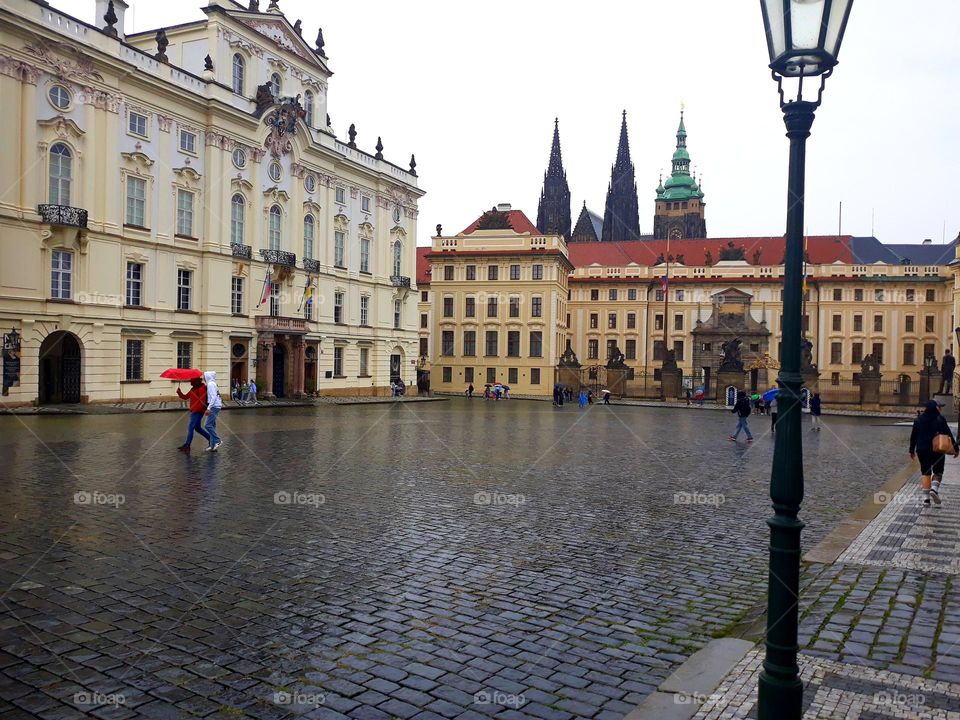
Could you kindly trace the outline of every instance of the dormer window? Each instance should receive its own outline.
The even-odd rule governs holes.
[[[242,95],[244,91],[245,69],[245,61],[242,55],[238,54],[233,55],[232,64],[232,86],[233,92]]]
[[[279,99],[280,95],[281,87],[281,80],[279,74],[273,73],[270,78],[270,87],[271,93],[273,97]]]

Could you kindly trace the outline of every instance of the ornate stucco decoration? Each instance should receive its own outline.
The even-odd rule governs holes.
[[[123,152],[121,154],[126,164],[138,175],[146,174],[147,170],[154,164],[154,160],[150,159],[148,156],[141,152],[136,151],[131,153]]]
[[[77,48],[71,45],[39,39],[33,43],[24,46],[23,50],[41,62],[51,66],[54,73],[60,78],[65,80],[69,78],[91,79],[102,81],[104,77],[94,70],[92,61]],[[67,59],[59,56],[54,52],[64,55],[72,55],[74,59]]]
[[[170,132],[172,125],[174,119],[170,117],[159,113],[156,115],[158,123],[159,129],[164,132]]]
[[[272,202],[280,202],[285,204],[289,199],[289,194],[284,190],[274,186],[269,188],[264,191],[263,195]],[[265,212],[269,212],[269,208],[265,206]]]
[[[372,239],[374,236],[374,226],[368,222],[364,221],[359,224],[358,228],[359,236],[365,238]]]
[[[321,207],[318,203],[311,201],[305,201],[303,204],[303,208],[305,213],[311,213],[315,215],[319,216],[321,211]]]
[[[252,20],[243,20],[243,24],[272,41],[282,48],[313,64],[317,62],[315,58],[311,57],[304,49],[303,42],[288,31],[284,22],[280,21]]]
[[[348,228],[349,224],[349,219],[343,213],[338,213],[334,218],[334,226],[336,230],[342,232],[346,232]]]
[[[5,75],[16,79],[26,83],[36,85],[40,77],[43,73],[40,69],[33,65],[17,58],[5,55],[0,55],[0,75]]]
[[[123,99],[118,95],[93,88],[89,86],[84,86],[79,94],[79,101],[85,104],[94,106],[98,109],[105,110],[114,113],[118,113]]]
[[[57,138],[66,140],[70,139],[74,140],[79,139],[86,133],[74,120],[59,115],[54,118],[36,121],[39,126],[52,131]]]
[[[174,168],[172,171],[176,179],[175,186],[186,187],[190,189],[198,189],[201,176],[196,170],[191,167],[185,166],[186,167]]]
[[[252,191],[254,186],[250,181],[243,177],[241,173],[238,173],[235,177],[231,178],[231,191]]]
[[[233,50],[240,49],[251,55],[261,58],[264,56],[264,49],[257,44],[253,43],[225,28],[219,28],[219,32]]]
[[[305,111],[301,108],[298,99],[288,99],[265,115],[265,124],[269,128],[269,132],[264,142],[264,146],[275,159],[292,151],[292,143],[291,138],[295,131],[297,119],[305,116]]]

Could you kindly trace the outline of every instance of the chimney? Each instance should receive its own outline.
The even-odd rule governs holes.
[[[497,206],[497,210],[500,212],[508,212],[512,210],[512,205],[509,203],[499,203]]]
[[[119,39],[124,41],[125,35],[125,12],[129,6],[127,0],[113,0],[114,10],[117,20],[115,27]],[[109,0],[96,0],[94,25],[100,29],[104,29],[107,23],[104,17],[108,12]]]

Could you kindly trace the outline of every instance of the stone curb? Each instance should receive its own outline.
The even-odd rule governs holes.
[[[696,714],[699,708],[720,685],[725,678],[755,646],[752,642],[731,638],[714,639],[691,656],[665,680],[636,708],[627,715],[625,720],[688,720]]]

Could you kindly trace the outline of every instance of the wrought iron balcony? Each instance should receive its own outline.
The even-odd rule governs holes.
[[[306,272],[311,273],[319,273],[321,268],[320,262],[316,259],[304,258],[303,261],[303,268]]]
[[[390,280],[394,287],[409,288],[411,284],[411,280],[410,277],[404,276],[391,276]]]
[[[252,249],[250,245],[236,244],[232,244],[231,247],[233,257],[248,259],[248,260],[252,258]]]
[[[86,228],[88,219],[88,211],[78,208],[64,205],[40,204],[38,207],[38,214],[41,216],[44,223],[52,225],[66,226]]]
[[[280,250],[266,249],[260,249],[260,255],[264,261],[276,265],[291,267],[295,267],[296,261],[296,254],[289,252]]]

